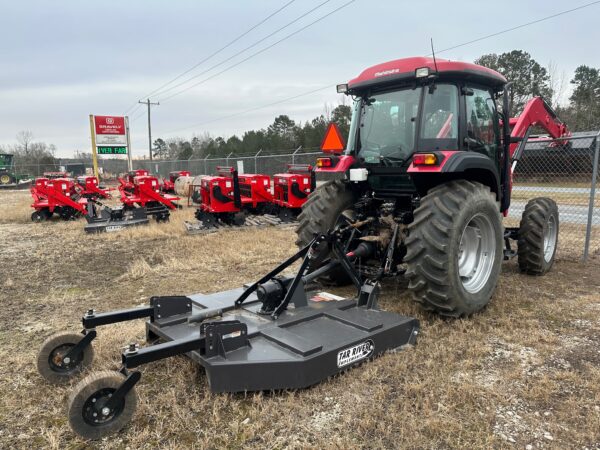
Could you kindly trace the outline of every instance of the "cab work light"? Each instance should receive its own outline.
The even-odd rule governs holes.
[[[347,94],[348,90],[348,84],[339,84],[336,86],[337,92],[338,93],[343,94]]]
[[[429,67],[424,67],[420,68],[417,68],[415,71],[415,77],[417,78],[421,78],[428,77],[429,75],[430,70]]]
[[[421,153],[417,154],[413,154],[413,164],[418,166],[421,165],[437,165],[438,161],[437,155],[433,153]]]

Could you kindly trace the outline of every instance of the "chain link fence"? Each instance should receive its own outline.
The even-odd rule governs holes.
[[[528,201],[537,197],[547,197],[552,199],[558,204],[560,224],[559,240],[557,257],[565,259],[600,261],[600,195],[597,188],[598,179],[600,144],[599,133],[591,134],[587,133],[566,139],[554,140],[534,138],[528,140],[514,170],[512,198],[509,214],[505,222],[505,226],[518,226],[521,215]]]
[[[252,156],[238,156],[231,154],[227,157],[215,158],[208,157],[200,159],[178,160],[133,160],[133,169],[146,169],[151,173],[166,178],[171,171],[189,170],[193,175],[215,174],[217,166],[234,166],[244,173],[258,173],[270,175],[287,172],[287,164],[309,164],[314,166],[317,157],[323,153],[316,151],[305,151],[301,148],[285,153],[265,154],[261,151]],[[55,163],[44,163],[29,165],[15,165],[16,171],[21,174],[28,174],[33,177],[41,176],[46,172],[57,172],[65,170],[77,176],[79,166],[91,168],[93,163],[89,160],[62,159]],[[102,180],[115,179],[118,175],[128,171],[127,160],[114,158],[107,159],[99,158],[98,163]]]

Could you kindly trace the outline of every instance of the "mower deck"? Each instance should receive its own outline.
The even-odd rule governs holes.
[[[155,314],[153,321],[148,321],[146,325],[148,337],[158,336],[164,343],[165,351],[169,351],[169,343],[179,345],[187,340],[193,341],[200,338],[202,323],[188,324],[188,318],[203,312],[209,317],[219,311],[223,314],[221,321],[209,321],[210,328],[204,328],[207,340],[214,331],[216,349],[211,352],[209,345],[189,351],[186,355],[205,368],[210,388],[214,392],[233,392],[301,388],[308,387],[361,361],[377,355],[415,342],[419,326],[416,319],[389,312],[357,306],[356,299],[347,299],[320,292],[307,293],[308,305],[298,308],[291,307],[277,319],[258,314],[262,304],[253,293],[241,307],[236,308],[234,302],[245,289],[240,288],[208,295],[198,294],[189,297],[185,306],[186,312],[170,315],[168,311],[177,312],[182,298],[163,298],[161,308],[164,314]],[[325,297],[329,300],[314,301]],[[218,330],[221,322],[223,330]],[[155,346],[148,349],[159,350]]]

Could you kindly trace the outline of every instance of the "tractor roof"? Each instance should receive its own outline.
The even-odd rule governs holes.
[[[428,67],[431,73],[436,73],[436,68],[433,58],[423,57],[412,57],[390,61],[376,65],[366,69],[357,77],[349,81],[348,86],[350,90],[386,85],[409,80],[416,79],[415,69]],[[458,62],[436,58],[437,66],[437,73],[440,78],[458,78],[480,83],[498,89],[502,88],[507,82],[505,77],[492,69],[466,62]]]

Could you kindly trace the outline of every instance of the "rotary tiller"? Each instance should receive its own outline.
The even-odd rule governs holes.
[[[118,177],[119,185],[119,191],[133,192],[134,188],[134,181],[135,177],[140,176],[148,176],[150,175],[148,171],[144,169],[138,169],[125,173],[122,177]]]
[[[136,344],[130,344],[121,355],[122,364],[118,371],[105,371],[89,375],[75,386],[68,404],[69,423],[74,431],[84,438],[98,439],[118,431],[130,421],[135,411],[137,399],[134,387],[141,377],[141,373],[133,369],[145,364],[178,355],[186,355],[205,369],[210,389],[216,393],[306,388],[382,353],[415,343],[420,325],[416,319],[380,310],[376,304],[380,286],[377,280],[362,279],[350,260],[353,256],[343,251],[337,231],[316,236],[310,243],[257,281],[241,288],[207,295],[151,297],[148,306],[103,313],[90,310],[82,317],[83,333],[61,333],[51,336],[44,342],[38,357],[38,371],[51,383],[64,384],[91,364],[93,357],[92,341],[97,337],[97,328],[108,324],[146,318],[146,340],[153,345],[141,348]],[[346,298],[308,288],[315,285],[314,279],[333,267],[344,268],[357,290],[356,297]],[[333,255],[325,266],[309,274],[307,269],[325,251]],[[291,278],[280,274],[297,261],[301,261],[298,271]]]

